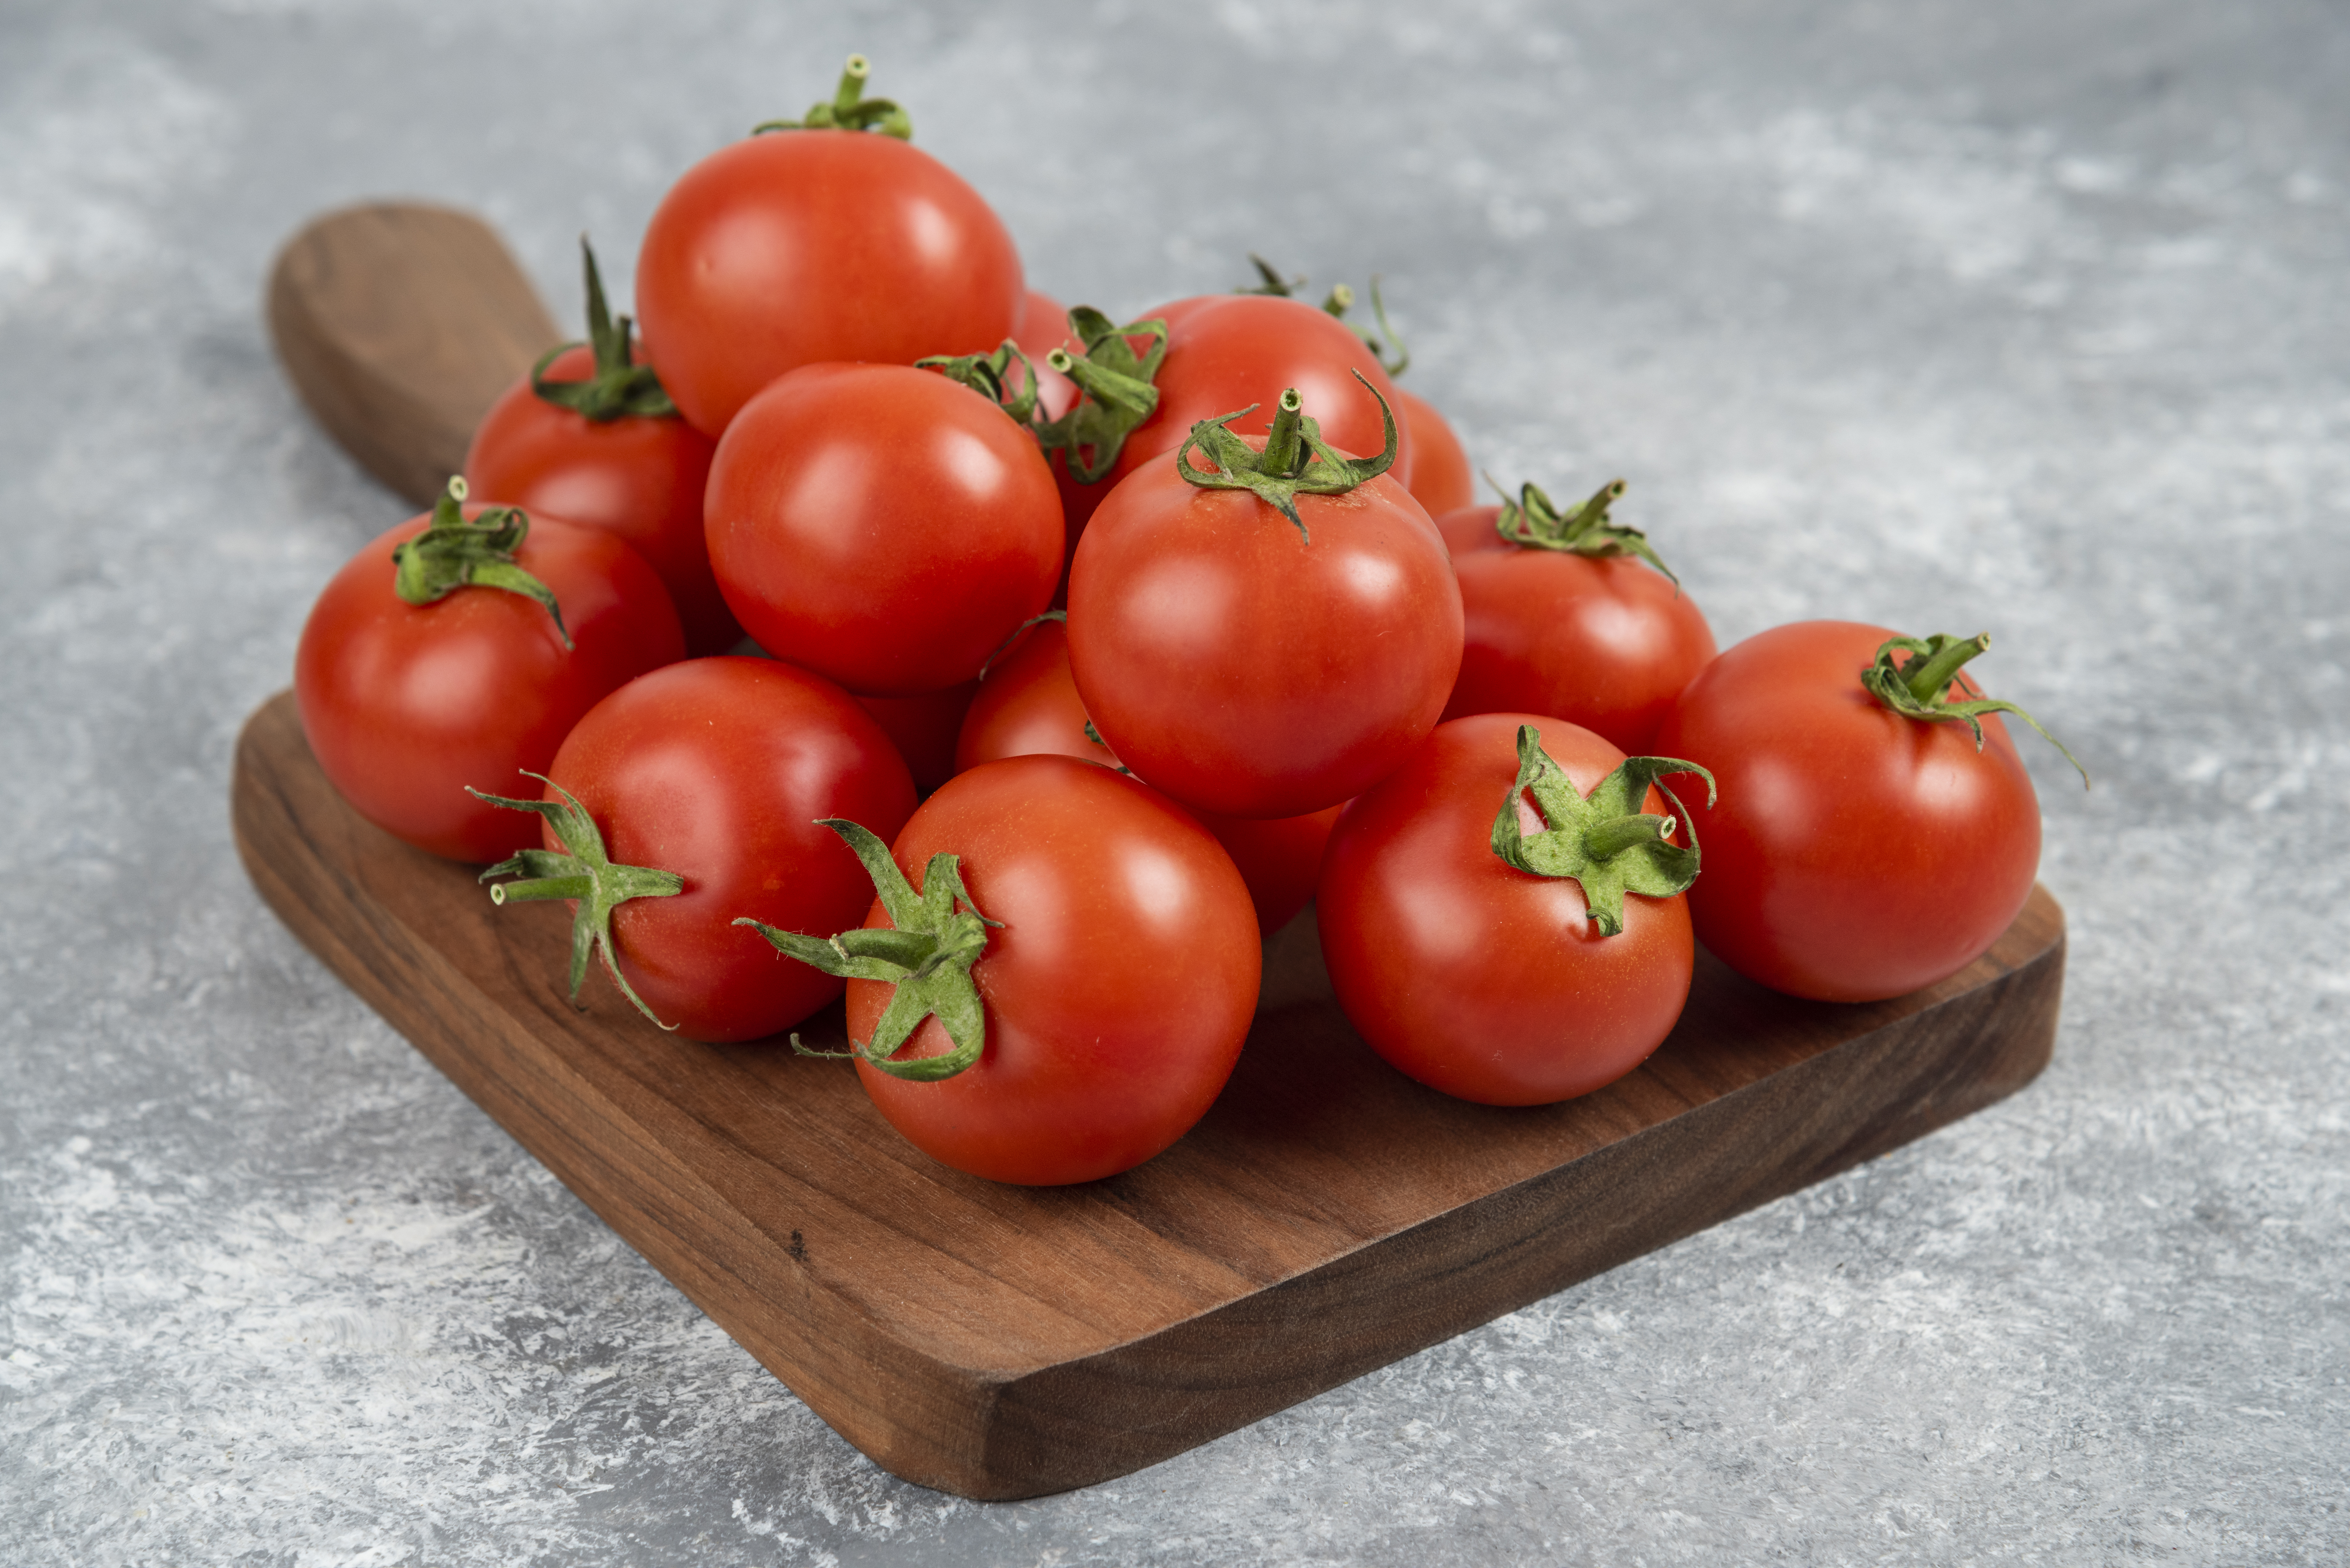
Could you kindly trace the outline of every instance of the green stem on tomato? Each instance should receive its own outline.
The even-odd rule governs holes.
[[[469,521],[462,512],[468,487],[462,476],[452,476],[443,495],[437,501],[426,529],[393,548],[396,594],[406,603],[421,607],[467,586],[498,589],[533,599],[548,612],[567,650],[574,646],[564,624],[557,598],[544,582],[517,565],[515,556],[530,528],[528,515],[519,508],[492,506]]]
[[[1688,815],[1661,776],[1693,773],[1707,782],[1709,805],[1716,798],[1711,772],[1693,763],[1664,757],[1628,758],[1583,796],[1541,745],[1539,730],[1521,725],[1517,733],[1519,770],[1492,825],[1491,848],[1504,862],[1529,874],[1576,880],[1584,895],[1588,917],[1606,937],[1621,933],[1626,893],[1664,898],[1685,891],[1698,877],[1701,855],[1692,828],[1687,847],[1670,843],[1669,836]],[[1521,796],[1531,796],[1545,826],[1543,831],[1527,836],[1519,820]],[[1664,816],[1640,811],[1652,784],[1674,805],[1676,816]]]
[[[816,103],[799,119],[765,120],[754,128],[753,135],[782,130],[832,129],[853,130],[876,130],[901,140],[911,140],[910,120],[905,110],[891,99],[863,98],[863,87],[870,73],[870,64],[862,54],[850,54],[847,60],[833,99]]]
[[[650,366],[633,362],[633,322],[626,315],[614,318],[609,312],[594,254],[584,233],[581,237],[588,333],[595,368],[588,379],[560,382],[548,380],[545,372],[557,357],[580,344],[563,343],[543,354],[534,366],[529,378],[535,395],[550,403],[577,411],[593,422],[604,423],[624,417],[678,417],[678,410]]]
[[[572,930],[569,995],[576,1005],[591,950],[599,951],[610,978],[639,1012],[665,1031],[676,1026],[663,1023],[634,991],[618,966],[612,943],[611,915],[618,905],[637,898],[676,896],[684,889],[680,875],[660,868],[615,864],[608,857],[600,830],[576,795],[540,774],[521,770],[562,795],[560,801],[504,798],[469,787],[467,793],[492,805],[539,814],[568,853],[527,848],[480,873],[479,881],[514,875],[523,879],[491,886],[494,904],[569,898],[578,900]]]
[[[1987,631],[1969,639],[1939,633],[1928,638],[1895,637],[1879,645],[1873,664],[1860,673],[1860,684],[1890,711],[1915,721],[1962,722],[1972,733],[1978,753],[1986,742],[1980,717],[1991,711],[2016,715],[2056,748],[2081,774],[2085,789],[2091,785],[2089,776],[2076,757],[2024,709],[2010,701],[1974,696],[1957,701],[1950,701],[1950,689],[1955,682],[1970,691],[1960,678],[1961,668],[1991,647]],[[1909,654],[1907,663],[1897,663],[1897,655]]]
[[[744,916],[733,923],[751,926],[781,953],[832,975],[889,984],[895,988],[869,1041],[847,1052],[816,1052],[793,1034],[792,1048],[799,1054],[852,1058],[896,1078],[934,1082],[963,1072],[979,1061],[984,1047],[984,1012],[971,971],[988,945],[987,928],[1001,926],[979,912],[961,877],[959,857],[944,851],[932,857],[925,868],[923,891],[916,893],[879,836],[846,819],[819,819],[858,856],[891,922],[890,928],[849,929],[827,940],[787,931]],[[954,1048],[940,1055],[899,1061],[894,1057],[923,1019],[937,1016]]]
[[[1295,389],[1284,389],[1264,448],[1257,451],[1224,427],[1254,410],[1256,405],[1198,422],[1176,452],[1177,472],[1188,483],[1203,488],[1249,490],[1286,516],[1310,543],[1310,533],[1295,507],[1296,494],[1341,494],[1389,470],[1399,451],[1399,435],[1391,407],[1358,370],[1355,376],[1381,406],[1383,423],[1383,449],[1371,459],[1349,459],[1322,441],[1318,421],[1302,413],[1302,400]],[[1204,471],[1190,462],[1190,453],[1197,447],[1216,465]]]

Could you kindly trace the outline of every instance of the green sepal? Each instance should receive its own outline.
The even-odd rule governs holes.
[[[593,250],[583,234],[582,243],[589,346],[594,356],[594,371],[589,379],[560,382],[546,379],[546,371],[556,358],[579,343],[564,343],[542,355],[531,370],[531,384],[535,394],[546,402],[578,412],[593,422],[605,423],[624,417],[678,417],[678,410],[650,366],[633,363],[632,318],[610,316]]]
[[[1007,337],[991,353],[957,356],[930,356],[914,361],[916,369],[935,369],[949,379],[969,388],[995,403],[1024,429],[1034,426],[1039,390],[1035,367],[1013,339]],[[1025,371],[1020,389],[1015,393],[1008,392],[1010,366],[1016,360]]]
[[[1400,376],[1410,366],[1410,352],[1387,317],[1380,287],[1381,277],[1375,274],[1370,280],[1370,294],[1378,327],[1378,333],[1346,318],[1357,297],[1350,286],[1344,283],[1335,285],[1321,303],[1321,308],[1347,327],[1365,345],[1390,378]],[[1240,287],[1232,292],[1243,295],[1295,297],[1308,281],[1305,275],[1286,279],[1261,255],[1250,252],[1249,258],[1261,275],[1258,286]]]
[[[780,119],[763,122],[754,128],[753,135],[795,129],[837,129],[853,130],[875,130],[902,140],[911,140],[910,120],[905,110],[890,99],[863,98],[863,88],[870,71],[870,64],[860,53],[848,56],[833,100],[816,103],[800,120]]]
[[[1621,933],[1626,893],[1665,898],[1686,891],[1699,875],[1701,855],[1685,809],[1660,778],[1669,774],[1696,774],[1707,782],[1709,806],[1715,800],[1715,782],[1708,770],[1694,763],[1661,757],[1630,757],[1583,796],[1541,746],[1538,729],[1522,724],[1517,732],[1519,771],[1492,826],[1491,843],[1495,855],[1513,867],[1534,875],[1575,879],[1583,891],[1589,917],[1606,937]],[[1546,830],[1529,836],[1523,833],[1518,814],[1521,794],[1531,794]],[[1641,810],[1652,784],[1672,803],[1676,816],[1661,816]],[[1669,842],[1678,824],[1690,838],[1686,847]]]
[[[2083,777],[2085,789],[2090,787],[2089,774],[2076,758],[2019,704],[1971,694],[1966,701],[1950,701],[1949,692],[1954,681],[1971,693],[1973,689],[1959,673],[1965,664],[1989,649],[1991,639],[1987,632],[1968,639],[1939,633],[1927,639],[1895,637],[1879,645],[1873,665],[1860,672],[1860,684],[1888,709],[1903,716],[1919,721],[1961,722],[1972,732],[1978,753],[1986,744],[1980,716],[1991,712],[2011,713],[2020,718],[2058,750]],[[1905,652],[1912,656],[1908,665],[1896,665],[1895,655]]]
[[[1034,433],[1047,454],[1061,452],[1070,477],[1081,483],[1097,483],[1111,471],[1128,437],[1155,412],[1160,397],[1154,381],[1168,348],[1168,324],[1156,317],[1118,326],[1096,308],[1078,305],[1066,314],[1070,332],[1084,351],[1076,356],[1056,347],[1046,358],[1047,366],[1074,381],[1082,395],[1059,420],[1036,422]],[[1143,352],[1136,355],[1130,339],[1139,337],[1150,339]]]
[[[1302,400],[1294,388],[1284,391],[1263,451],[1253,450],[1225,426],[1254,410],[1255,405],[1198,422],[1176,453],[1176,470],[1189,483],[1204,488],[1249,490],[1290,520],[1310,544],[1310,534],[1296,509],[1295,494],[1341,494],[1388,471],[1397,456],[1399,438],[1389,404],[1358,370],[1355,378],[1379,401],[1383,421],[1383,448],[1374,458],[1348,459],[1323,441],[1317,421],[1302,413]],[[1190,463],[1189,455],[1195,445],[1207,452],[1218,472],[1202,471]]]
[[[676,873],[658,868],[613,864],[609,858],[600,831],[576,796],[543,775],[520,769],[562,795],[560,801],[506,798],[467,787],[475,798],[497,806],[540,814],[569,854],[530,847],[480,873],[479,882],[511,875],[524,879],[490,887],[493,903],[556,899],[577,899],[572,934],[568,995],[577,1004],[591,950],[598,950],[614,982],[641,1013],[665,1031],[677,1027],[662,1022],[632,989],[616,963],[610,926],[612,912],[619,904],[638,898],[675,896],[683,890],[683,879]]]
[[[926,866],[922,893],[916,894],[879,837],[851,820],[819,819],[858,855],[894,929],[852,929],[827,940],[785,930],[744,916],[733,923],[751,926],[780,952],[832,975],[889,984],[896,987],[869,1042],[841,1053],[808,1049],[795,1033],[790,1043],[797,1054],[852,1058],[902,1080],[932,1082],[960,1074],[978,1062],[984,1047],[984,1012],[971,970],[987,946],[986,928],[1001,926],[978,911],[960,875],[958,856],[941,851]],[[937,1015],[955,1049],[941,1055],[903,1061],[892,1059],[924,1018]]]
[[[468,487],[462,476],[452,476],[443,495],[437,501],[427,529],[394,548],[395,591],[404,602],[419,607],[435,602],[463,586],[478,586],[518,594],[540,604],[552,618],[567,650],[573,647],[555,596],[544,583],[515,563],[515,555],[528,534],[529,518],[520,508],[489,507],[469,522],[462,512]]]
[[[1563,513],[1536,484],[1526,483],[1514,501],[1488,472],[1486,481],[1505,498],[1494,525],[1502,540],[1522,547],[1550,550],[1595,557],[1630,555],[1648,563],[1679,587],[1679,578],[1650,546],[1643,531],[1617,523],[1610,514],[1610,506],[1624,494],[1626,482],[1617,478],[1602,486],[1572,510]]]

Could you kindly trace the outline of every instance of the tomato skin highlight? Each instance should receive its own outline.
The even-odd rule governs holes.
[[[1060,753],[1116,769],[1118,756],[1086,735],[1087,713],[1069,671],[1066,631],[1060,624],[1046,622],[1031,628],[993,664],[968,713],[956,749],[957,772],[1008,756]],[[1305,815],[1263,820],[1237,817],[1188,808],[1224,847],[1247,885],[1261,930],[1269,936],[1299,913],[1313,896],[1325,844],[1341,809],[1336,805]]]
[[[1316,898],[1325,960],[1342,1009],[1367,1042],[1398,1070],[1440,1092],[1483,1104],[1541,1105],[1591,1093],[1634,1069],[1669,1034],[1690,992],[1695,950],[1685,898],[1625,897],[1623,931],[1599,937],[1576,881],[1534,876],[1508,866],[1491,848],[1492,822],[1517,776],[1516,733],[1521,723],[1537,727],[1544,748],[1583,794],[1623,761],[1623,753],[1592,732],[1544,715],[1506,713],[1471,716],[1439,726],[1392,774],[1348,805],[1330,838]],[[1652,788],[1646,809],[1670,810]],[[1522,822],[1539,825],[1522,797]]]
[[[929,857],[942,850],[961,856],[961,874],[980,911],[1001,923],[972,971],[985,1011],[986,1049],[970,1070],[933,1083],[906,1082],[858,1063],[858,1075],[879,1112],[923,1152],[958,1169],[1006,1183],[1054,1185],[1095,1179],[1128,1169],[1165,1149],[1202,1116],[1228,1079],[1253,1020],[1261,969],[1259,938],[1245,888],[1217,842],[1164,797],[1111,771],[1059,756],[1027,756],[986,764],[957,776],[918,809],[892,846],[893,857],[919,889]],[[855,979],[847,986],[849,1036],[869,1041],[894,987]],[[899,1057],[944,1054],[952,1045],[935,1016],[919,1025]],[[877,898],[864,924],[889,923]]]
[[[1464,612],[1464,648],[1459,675],[1443,713],[1446,720],[1492,711],[1535,712],[1565,719],[1594,731],[1629,754],[1651,754],[1657,731],[1680,691],[1716,654],[1714,638],[1696,603],[1661,573],[1631,556],[1588,556],[1558,551],[1505,545],[1454,557]]]
[[[1985,950],[2019,913],[2035,877],[2042,836],[2036,793],[1999,715],[1982,715],[1983,750],[1962,723],[1908,720],[1884,708],[1857,680],[1892,632],[1866,624],[1818,621],[1773,628],[1725,650],[1683,692],[1659,732],[1656,752],[1705,764],[1719,780],[1720,804],[1707,811],[1700,793],[1680,792],[1702,843],[1705,868],[1689,896],[1699,940],[1733,969],[1771,988],[1817,1000],[1856,1002],[1901,995],[1950,976]]]
[[[560,746],[547,776],[575,795],[596,821],[614,863],[670,869],[685,878],[683,893],[622,902],[611,918],[616,955],[624,975],[656,1016],[695,1040],[727,1042],[759,1038],[793,1026],[841,993],[842,981],[783,959],[752,929],[733,924],[739,916],[826,938],[856,922],[871,898],[871,884],[853,853],[816,819],[835,816],[871,823],[876,833],[894,835],[915,807],[914,788],[894,745],[852,697],[824,679],[772,659],[735,656],[675,663],[628,683],[592,708]],[[551,828],[544,828],[544,847],[563,848]]]
[[[554,592],[575,647],[567,651],[549,613],[530,597],[486,587],[466,586],[429,605],[410,606],[395,593],[392,549],[428,527],[429,513],[392,527],[362,548],[323,589],[306,623],[296,652],[295,691],[306,736],[325,774],[360,815],[419,849],[452,859],[491,863],[541,841],[537,816],[477,802],[466,786],[504,794],[530,792],[521,769],[544,774],[574,722],[606,694],[635,677],[684,657],[679,618],[654,569],[615,535],[535,515],[515,561]],[[464,506],[470,519],[485,508]]]
[[[729,605],[748,633],[770,654],[822,674],[860,695],[904,697],[965,683],[1023,622],[1045,608],[1060,572],[1065,532],[1052,474],[1034,440],[987,400],[936,373],[904,366],[820,364],[781,376],[747,405],[717,446],[705,498],[705,529],[712,566]]]
[[[1431,523],[1404,488],[1384,473],[1345,493],[1295,498],[1311,538],[1250,492],[1196,488],[1180,478],[1170,456],[1135,472],[1096,514],[1071,569],[1069,649],[1075,684],[1104,740],[1135,771],[1185,805],[1233,816],[1288,817],[1340,803],[1382,777],[1436,723],[1460,667],[1461,593]]]
[[[688,654],[697,657],[729,651],[743,635],[722,597],[709,566],[702,518],[702,498],[714,444],[681,419],[626,416],[601,423],[536,396],[527,374],[501,395],[475,431],[463,468],[475,501],[513,506],[614,533],[638,551],[663,579],[685,628]],[[554,358],[545,373],[551,381],[586,380],[595,371],[591,348],[577,344]]]
[[[1025,293],[1018,254],[1002,222],[972,188],[925,151],[889,135],[837,130],[790,130],[754,135],[706,157],[672,184],[650,220],[637,266],[635,294],[649,360],[688,422],[714,440],[760,389],[788,370],[816,362],[860,360],[908,366],[925,355],[987,352],[1010,334]]]
[[[1414,452],[1408,486],[1433,519],[1471,505],[1474,498],[1474,473],[1465,450],[1450,423],[1429,401],[1399,384],[1391,394],[1399,421],[1409,425]]]

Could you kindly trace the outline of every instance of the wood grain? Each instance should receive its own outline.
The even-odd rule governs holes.
[[[289,238],[273,265],[265,301],[272,335],[289,378],[319,423],[370,473],[415,505],[428,505],[462,467],[472,432],[493,401],[562,337],[544,305],[498,236],[476,216],[453,209],[414,203],[372,203],[322,215]]]
[[[1753,987],[1702,954],[1687,1014],[1647,1065],[1605,1091],[1560,1106],[1509,1111],[1448,1100],[1393,1073],[1360,1044],[1319,983],[1309,918],[1274,939],[1268,998],[1232,1084],[1200,1127],[1161,1157],[1118,1179],[1066,1189],[1016,1189],[958,1175],[919,1155],[878,1117],[846,1064],[797,1058],[774,1043],[711,1047],[661,1033],[592,980],[584,1012],[563,997],[567,915],[555,904],[494,909],[469,869],[411,851],[352,814],[315,767],[287,693],[255,712],[239,742],[232,794],[237,842],[257,888],[299,938],[848,1441],[899,1477],[973,1498],[1015,1499],[1107,1480],[1164,1459],[1719,1220],[1883,1152],[2017,1090],[2049,1059],[2065,949],[2062,910],[2042,889],[1987,956],[1949,982],[1894,1002],[1847,1007],[1803,1002]],[[837,1009],[816,1031],[840,1035]]]

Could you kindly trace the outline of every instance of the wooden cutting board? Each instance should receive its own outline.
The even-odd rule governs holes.
[[[1071,1189],[1019,1189],[959,1175],[913,1150],[874,1113],[847,1064],[795,1057],[779,1042],[714,1047],[663,1034],[592,976],[582,1012],[564,998],[568,912],[555,903],[494,908],[470,869],[408,849],[348,809],[315,765],[288,692],[261,707],[240,737],[232,790],[235,837],[256,888],[305,942],[623,1236],[847,1439],[897,1476],[976,1499],[1020,1498],[1107,1480],[1166,1458],[1963,1116],[2025,1085],[2050,1057],[2065,950],[2062,909],[2042,888],[1987,956],[1941,986],[1863,1007],[1801,1002],[1747,983],[1701,952],[1685,1017],[1648,1064],[1608,1089],[1561,1106],[1499,1110],[1447,1099],[1394,1073],[1360,1043],[1329,999],[1308,914],[1269,943],[1266,997],[1233,1080],[1202,1123],[1170,1151],[1123,1177]],[[837,1007],[811,1031],[840,1043]]]

